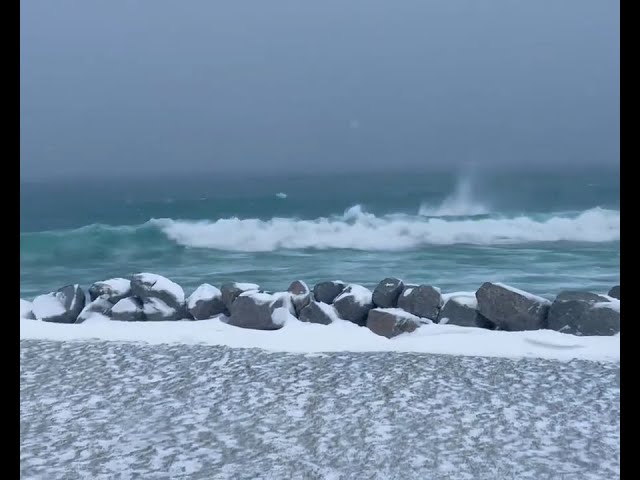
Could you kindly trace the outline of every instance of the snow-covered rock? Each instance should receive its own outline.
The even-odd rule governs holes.
[[[398,298],[397,306],[409,313],[421,318],[426,318],[436,321],[440,309],[443,304],[443,300],[439,289],[426,285],[420,285],[418,286],[406,286]]]
[[[238,295],[231,305],[230,316],[227,323],[237,327],[260,330],[276,330],[282,328],[288,319],[296,319],[292,314],[294,309],[288,292],[282,292],[279,294],[271,294],[249,290]]]
[[[397,336],[403,333],[413,332],[423,324],[432,323],[430,320],[420,318],[401,309],[397,308],[374,308],[368,312],[366,325],[370,330],[378,335],[390,338]]]
[[[372,292],[363,286],[355,284],[350,284],[344,290],[333,302],[333,306],[341,319],[347,320],[358,325],[363,326],[366,324],[368,312],[374,307],[372,299]]]
[[[123,321],[143,321],[145,318],[143,308],[143,302],[137,297],[127,297],[117,302],[110,310],[110,315],[112,320]]]
[[[106,298],[113,304],[117,303],[121,299],[131,295],[131,281],[124,278],[114,278],[104,281],[96,282],[90,286],[88,290],[91,302],[92,302],[99,298]]]
[[[180,307],[174,308],[168,305],[162,300],[159,298],[146,298],[143,302],[142,308],[144,320],[147,321],[169,321],[181,319],[183,311]]]
[[[291,299],[294,307],[296,316],[299,316],[302,309],[306,307],[310,303],[311,299],[311,292],[309,288],[306,283],[300,280],[296,280],[290,284],[287,290],[291,295]]]
[[[302,309],[299,315],[299,320],[303,322],[313,323],[327,325],[338,319],[339,319],[338,315],[334,307],[325,303],[313,301]]]
[[[543,298],[503,284],[486,282],[476,291],[476,297],[480,314],[496,325],[499,330],[514,331],[534,330],[547,328],[547,318],[551,302]]]
[[[184,306],[185,298],[184,292],[181,286],[163,276],[151,273],[141,273],[133,275],[131,282],[131,294],[144,302],[145,301],[154,298],[160,300],[170,308],[177,310],[181,310]]]
[[[620,300],[620,285],[616,285],[609,290],[608,295],[610,297]]]
[[[474,292],[457,292],[449,294],[443,295],[444,305],[439,312],[438,319],[438,323],[462,326],[476,327],[493,329],[496,326],[480,314],[477,310],[477,300]]]
[[[100,296],[88,304],[87,304],[78,316],[75,322],[77,324],[83,323],[96,315],[109,317],[111,308],[115,305],[111,302],[113,297]]]
[[[259,285],[251,283],[244,283],[232,282],[221,285],[221,297],[222,301],[226,308],[227,312],[231,312],[231,307],[234,302],[238,296],[244,292],[253,291],[257,291],[260,289]]]
[[[35,317],[40,320],[48,322],[59,323],[74,323],[85,305],[85,294],[78,284],[63,287],[54,292],[38,296],[34,300],[32,306]]]
[[[32,303],[23,299],[20,299],[20,318],[23,319],[36,319],[36,318],[33,312],[33,308]]]
[[[548,316],[548,328],[560,332],[586,336],[593,335],[613,335],[620,332],[620,322],[619,301],[611,296],[607,297],[587,292],[578,292],[566,291],[560,293],[551,305]]]
[[[187,308],[192,317],[196,320],[202,320],[210,318],[225,312],[226,308],[222,300],[222,293],[218,288],[206,283],[199,286],[189,297],[187,301]]]
[[[386,278],[379,283],[374,290],[372,298],[374,305],[379,308],[393,308],[397,307],[398,298],[404,288],[404,283],[399,278]]]
[[[344,282],[338,281],[329,281],[327,282],[321,282],[315,285],[313,289],[313,294],[316,301],[328,304],[332,304],[338,295],[345,289],[346,285]]]

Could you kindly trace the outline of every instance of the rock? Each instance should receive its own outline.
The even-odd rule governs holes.
[[[423,324],[432,322],[430,320],[422,319],[404,311],[398,308],[374,308],[368,312],[366,326],[374,333],[387,338],[391,338],[399,335],[403,333],[413,332]]]
[[[77,324],[83,323],[92,317],[99,315],[109,317],[111,308],[115,305],[111,304],[110,298],[100,296],[94,300],[90,303],[85,306],[85,307],[78,316],[75,322]]]
[[[333,306],[320,302],[313,301],[302,309],[299,315],[299,321],[327,325],[338,319],[338,315]]]
[[[182,310],[185,300],[184,292],[181,286],[162,276],[150,273],[140,273],[133,275],[131,282],[131,296],[137,297],[144,302],[151,299],[159,299],[170,308],[177,310]]]
[[[143,303],[138,297],[128,297],[119,301],[110,309],[110,316],[112,320],[121,321],[144,321],[145,317],[143,309]]]
[[[328,282],[321,282],[315,285],[313,289],[313,295],[315,300],[327,304],[332,304],[338,295],[340,295],[345,288],[346,288],[346,284],[340,281],[332,281]]]
[[[439,289],[425,285],[421,285],[416,287],[412,286],[408,286],[404,288],[400,296],[398,297],[397,306],[405,311],[418,317],[425,318],[432,320],[436,320],[440,309],[443,304],[443,300]]]
[[[23,319],[28,319],[35,320],[36,318],[33,312],[33,307],[31,302],[21,299],[20,300],[20,318]]]
[[[115,278],[98,282],[91,285],[88,290],[91,302],[92,302],[99,298],[107,298],[112,304],[116,304],[120,300],[131,295],[131,284],[130,280],[122,278]]]
[[[219,289],[206,283],[199,286],[189,297],[187,301],[187,308],[192,317],[196,320],[208,319],[225,312],[226,307],[222,300],[222,294]]]
[[[333,305],[340,319],[348,320],[361,326],[366,326],[368,312],[374,307],[372,300],[372,292],[362,286],[354,284],[349,284],[339,296],[335,298]]]
[[[619,285],[612,287],[608,293],[608,296],[620,300],[620,285]]]
[[[295,315],[299,316],[301,310],[309,304],[311,300],[311,292],[309,288],[305,282],[298,280],[296,280],[289,286],[287,290],[291,295],[291,297],[295,311]]]
[[[159,298],[148,298],[142,301],[142,305],[143,317],[145,321],[171,321],[178,320],[184,316],[183,313],[184,311],[181,305],[176,308],[171,307]]]
[[[404,288],[404,284],[401,279],[393,278],[386,278],[380,282],[374,290],[372,298],[374,305],[379,308],[393,308],[397,307],[398,298]]]
[[[226,308],[226,314],[230,313],[231,307],[233,303],[238,296],[244,292],[251,291],[258,291],[260,287],[256,284],[248,283],[239,283],[234,282],[230,283],[222,284],[221,289],[222,301]]]
[[[442,324],[449,324],[461,326],[478,327],[479,325],[478,319],[477,302],[474,294],[469,295],[454,295],[447,299],[439,313],[437,321]]]
[[[228,324],[243,328],[262,330],[275,330],[280,329],[289,318],[296,318],[291,315],[292,305],[285,295],[276,295],[251,291],[247,291],[240,294],[231,305],[231,310]]]
[[[566,291],[560,293],[551,305],[548,316],[548,328],[557,331],[578,335],[614,335],[620,331],[620,324],[619,301],[611,301],[606,297],[586,292],[576,292]]]
[[[67,285],[54,292],[39,296],[35,298],[32,305],[35,316],[39,320],[56,323],[74,323],[85,305],[85,295],[82,289],[77,285]]]
[[[518,331],[542,329],[547,328],[547,317],[551,301],[502,284],[485,282],[476,293],[478,304],[478,310],[482,316],[495,324],[498,329],[509,331]]]

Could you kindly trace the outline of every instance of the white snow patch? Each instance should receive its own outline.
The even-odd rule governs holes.
[[[620,300],[611,297],[607,297],[611,299],[610,301],[606,302],[598,302],[593,305],[593,308],[608,308],[620,313]]]
[[[259,290],[259,285],[252,283],[238,283],[236,282],[232,284],[235,286],[235,287],[244,291],[255,290]]]
[[[168,306],[165,302],[160,299],[156,298],[149,298],[144,301],[143,310],[146,315],[151,315],[156,313],[160,313],[164,316],[169,316],[175,314],[175,309]]]
[[[175,297],[177,302],[180,303],[184,302],[185,298],[184,291],[181,286],[165,277],[151,273],[141,273],[137,275],[144,283],[148,283],[154,285],[150,288],[154,291],[164,291],[169,293]]]
[[[35,297],[32,304],[33,312],[37,319],[41,319],[63,314],[66,311],[63,304],[65,298],[59,291],[46,294]]]
[[[125,298],[120,300],[112,307],[111,311],[115,313],[136,312],[139,308],[137,304],[130,298]]]
[[[360,305],[366,305],[372,303],[372,292],[366,288],[360,285],[354,284],[349,284],[345,289],[334,301],[335,304],[339,300],[348,296],[351,296],[355,299],[353,300]]]
[[[506,289],[523,296],[531,300],[541,303],[550,305],[551,301],[542,297],[538,296],[522,290],[506,285],[502,283],[494,283],[494,285],[499,286]]]
[[[263,304],[266,303],[270,303],[275,300],[272,294],[262,292],[258,292],[253,290],[249,290],[241,293],[238,297],[251,297],[257,303]]]
[[[187,305],[190,310],[195,307],[197,302],[202,300],[209,301],[215,298],[221,298],[221,292],[218,288],[207,283],[206,283],[199,286],[189,297],[187,301]]]
[[[283,326],[291,321],[297,321],[297,319],[295,318],[287,307],[279,307],[274,310],[271,315],[272,320],[274,324]]]
[[[448,301],[452,300],[457,303],[468,307],[476,309],[477,307],[477,299],[474,292],[461,291],[457,292],[447,293],[442,295],[443,303],[443,307]]]
[[[96,283],[105,284],[110,288],[114,295],[122,295],[126,293],[130,290],[130,280],[123,278],[114,278],[103,281]]]
[[[333,306],[325,303],[323,302],[316,302],[317,305],[331,320],[333,322],[341,320],[338,315],[337,312]]]
[[[546,330],[519,332],[492,331],[478,328],[434,324],[424,325],[413,332],[389,339],[376,335],[368,329],[343,320],[338,319],[329,325],[307,323],[288,318],[283,328],[275,331],[266,331],[242,329],[224,323],[223,319],[214,319],[191,322],[186,321],[149,323],[143,322],[94,322],[66,325],[20,319],[20,339],[46,339],[63,341],[99,339],[113,341],[129,341],[156,344],[178,343],[222,345],[238,348],[259,348],[270,351],[299,353],[389,351],[513,358],[532,357],[562,360],[580,359],[618,362],[620,358],[620,334],[609,336],[587,336],[583,337]]]
[[[31,302],[21,299],[20,300],[20,318],[26,319],[30,316],[33,315],[33,307]]]
[[[411,287],[413,288],[406,288],[403,293],[403,297],[404,295],[405,297],[411,294],[415,287]]]

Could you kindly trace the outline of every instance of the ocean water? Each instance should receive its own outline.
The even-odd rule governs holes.
[[[500,281],[550,298],[560,290],[576,288],[605,292],[620,279],[620,193],[619,170],[513,171],[476,170],[407,173],[335,173],[331,175],[289,175],[282,171],[267,177],[200,174],[139,178],[95,178],[71,181],[21,183],[20,243],[20,296],[27,299],[73,282],[86,286],[95,281],[145,270],[164,275],[181,284],[188,293],[204,282],[218,285],[227,281],[252,281],[269,290],[285,289],[296,278],[312,282],[339,279],[372,287],[385,276],[397,276],[406,281],[440,286],[444,291],[477,289],[484,281]]]

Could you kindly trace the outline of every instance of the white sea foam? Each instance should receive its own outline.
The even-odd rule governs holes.
[[[399,214],[379,216],[365,212],[360,206],[353,206],[341,216],[304,220],[292,218],[274,218],[269,220],[228,218],[215,221],[188,221],[168,219],[153,219],[150,223],[157,227],[170,239],[178,244],[190,247],[237,251],[272,251],[280,249],[301,249],[305,248],[328,249],[342,248],[347,249],[383,251],[403,250],[429,245],[471,244],[480,245],[497,245],[563,241],[588,242],[607,242],[620,240],[620,211],[595,208],[572,215],[560,215],[542,219],[528,217],[463,219],[429,218]]]
[[[482,215],[490,212],[489,207],[479,200],[473,188],[472,175],[468,173],[459,178],[453,193],[446,197],[440,205],[434,207],[424,203],[420,207],[419,214],[425,216],[434,216],[438,217],[455,216],[463,216]]]

